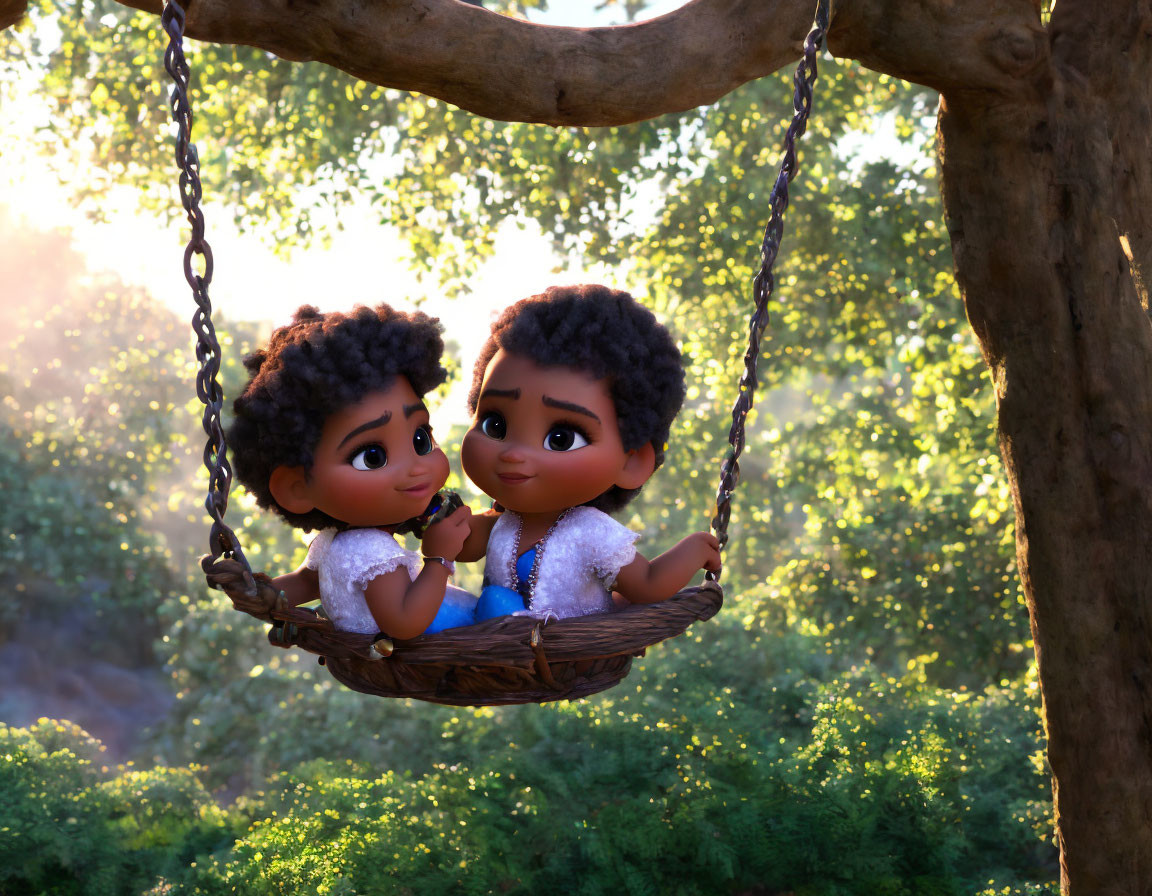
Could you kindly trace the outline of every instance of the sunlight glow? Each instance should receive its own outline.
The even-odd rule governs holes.
[[[410,269],[408,248],[401,233],[378,223],[367,206],[341,210],[342,231],[333,233],[330,246],[292,250],[288,258],[280,257],[255,234],[238,232],[228,209],[207,199],[203,204],[215,265],[210,292],[215,307],[223,317],[283,324],[300,304],[313,304],[326,311],[385,302],[400,308],[418,307],[444,320],[446,341],[456,344],[464,371],[469,371],[493,317],[506,305],[554,284],[600,281],[627,288],[613,271],[587,267],[556,255],[533,222],[510,223],[499,230],[494,259],[482,265],[469,285],[472,293],[457,297],[443,294],[432,278],[422,284]],[[27,90],[0,109],[0,203],[20,228],[66,232],[93,272],[111,271],[127,284],[144,287],[159,301],[182,316],[194,307],[182,270],[182,256],[189,226],[181,219],[168,221],[139,212],[130,189],[114,190],[103,207],[105,221],[95,221],[73,207],[70,189],[52,169],[68,168],[62,158],[46,158],[35,153],[33,135],[48,114]],[[467,383],[457,380],[439,415],[444,425],[464,421]],[[20,289],[6,290],[0,304],[20,303]],[[79,166],[63,176],[65,180],[83,176]],[[157,187],[175,193],[174,182]],[[212,184],[205,184],[206,197],[211,197]]]

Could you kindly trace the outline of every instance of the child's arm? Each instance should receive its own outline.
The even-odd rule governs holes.
[[[273,578],[271,582],[272,586],[284,594],[286,602],[292,606],[297,606],[311,601],[318,600],[320,596],[317,570],[302,566],[294,572]]]
[[[399,639],[413,638],[424,632],[435,617],[443,600],[449,575],[448,569],[440,561],[427,561],[415,580],[411,579],[406,568],[399,568],[377,577],[368,583],[364,595],[368,607],[381,632]]]
[[[638,553],[633,561],[619,571],[614,588],[628,601],[634,603],[655,603],[671,597],[687,585],[697,571],[702,568],[714,572],[721,568],[721,560],[718,541],[712,533],[698,532],[685,538],[669,550],[650,561]]]
[[[413,638],[423,633],[434,619],[443,601],[450,571],[439,559],[427,559],[414,581],[405,568],[396,569],[370,580],[363,595],[374,620],[382,632],[397,639]],[[432,525],[425,534],[421,544],[424,557],[439,558],[450,561],[456,559],[468,534],[470,513],[466,507],[461,507],[444,520]]]
[[[494,524],[499,519],[501,514],[493,510],[489,510],[481,514],[472,516],[470,520],[470,532],[456,560],[463,562],[473,562],[485,557],[487,545]]]

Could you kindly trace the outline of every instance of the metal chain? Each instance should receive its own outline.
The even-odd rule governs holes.
[[[236,559],[251,571],[234,532],[223,522],[232,475],[221,418],[223,393],[217,379],[221,362],[221,352],[211,317],[211,304],[208,293],[213,271],[213,256],[205,237],[205,219],[199,205],[202,194],[197,150],[191,140],[192,114],[188,95],[190,70],[183,51],[183,36],[186,14],[178,0],[166,0],[160,19],[170,41],[164,55],[165,67],[174,83],[169,100],[172,117],[177,126],[175,145],[176,163],[181,172],[179,179],[181,202],[191,226],[191,235],[184,253],[184,275],[192,291],[197,308],[192,321],[199,367],[196,384],[197,394],[204,405],[203,428],[208,438],[203,455],[204,465],[210,475],[205,506],[213,520],[208,548],[213,559],[225,556]],[[194,256],[201,256],[202,274],[194,268]]]
[[[731,512],[731,497],[739,481],[739,458],[745,446],[745,422],[752,405],[758,380],[757,367],[761,339],[769,318],[768,302],[776,285],[772,268],[777,257],[784,230],[784,214],[789,202],[789,184],[797,174],[796,141],[804,134],[812,102],[812,88],[817,76],[817,55],[828,29],[830,14],[830,0],[818,0],[814,26],[805,40],[804,54],[794,75],[794,114],[784,140],[784,151],[778,175],[769,197],[770,217],[765,229],[761,250],[761,267],[753,282],[754,310],[750,318],[747,346],[738,394],[731,413],[732,423],[728,438],[730,448],[722,466],[716,501],[716,510],[711,524],[723,550],[728,541],[728,528]],[[718,581],[720,573],[707,573],[707,579]]]
[[[208,438],[204,451],[204,464],[209,473],[209,486],[205,506],[213,521],[210,536],[211,557],[232,556],[251,571],[234,532],[223,521],[232,476],[221,419],[223,394],[217,380],[221,354],[211,317],[211,304],[208,294],[213,265],[211,250],[204,237],[205,221],[199,206],[201,195],[198,154],[191,140],[192,115],[188,97],[189,71],[182,44],[186,12],[177,0],[166,0],[162,14],[162,24],[170,39],[165,55],[165,67],[174,82],[169,104],[178,130],[175,142],[181,200],[193,231],[184,254],[184,273],[198,308],[191,323],[197,339],[197,394],[205,406],[202,425]],[[775,283],[772,271],[783,234],[783,216],[789,200],[787,187],[797,174],[796,142],[805,132],[812,101],[812,88],[817,76],[817,55],[828,29],[831,0],[819,0],[814,26],[806,38],[804,54],[794,76],[794,115],[785,136],[783,159],[769,199],[770,219],[766,225],[761,250],[761,267],[753,282],[754,310],[750,319],[747,347],[728,439],[730,449],[722,465],[712,526],[722,549],[727,545],[732,496],[739,481],[739,458],[745,446],[745,424],[755,393],[760,342],[769,318],[768,305]],[[194,271],[193,256],[202,256],[203,274]],[[710,579],[717,582],[720,574],[708,573]]]

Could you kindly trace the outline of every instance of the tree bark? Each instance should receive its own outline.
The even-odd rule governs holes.
[[[945,209],[967,312],[991,369],[998,403],[1000,442],[1016,505],[1018,555],[1037,655],[1052,772],[1063,891],[1074,894],[1152,893],[1152,330],[1147,313],[1148,209],[1152,199],[1152,119],[1149,115],[1149,35],[1146,4],[1139,22],[1136,3],[1112,3],[1106,12],[1082,2],[1064,2],[1054,11],[1047,62],[999,92],[951,89],[943,95],[938,130]]]
[[[945,35],[967,34],[966,60],[934,65],[930,55],[943,45],[907,46],[900,23],[883,29],[884,4],[864,7],[835,49],[881,70],[938,87],[942,92],[937,139],[945,209],[965,308],[990,367],[998,404],[999,440],[1016,508],[1018,559],[1035,643],[1052,773],[1063,893],[1112,895],[1152,893],[1152,340],[1147,287],[1152,248],[1152,18],[1147,0],[1115,0],[1102,4],[1061,0],[1045,30],[1036,8],[1025,19],[985,28],[982,9],[965,9],[971,20],[946,24]],[[978,85],[969,70],[973,64],[1000,70],[1000,78]]]
[[[371,4],[336,0],[189,0],[186,35],[209,42],[252,45],[294,61],[321,61],[369,82],[433,96],[487,118],[561,125],[602,126],[629,123],[710,104],[745,82],[768,75],[799,57],[812,20],[816,0],[692,0],[671,13],[633,25],[592,28],[557,27],[532,24],[454,0],[378,0]],[[163,0],[121,0],[125,5],[159,14]]]
[[[20,21],[27,12],[28,0],[0,0],[0,32]]]

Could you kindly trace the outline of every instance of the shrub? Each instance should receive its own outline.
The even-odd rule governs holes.
[[[0,891],[7,896],[50,894],[57,896],[112,896],[140,893],[162,878],[183,871],[199,853],[231,844],[233,837],[228,815],[219,809],[197,779],[194,769],[112,770],[100,764],[103,747],[71,723],[42,720],[26,730],[0,725],[0,850]]]

